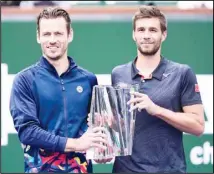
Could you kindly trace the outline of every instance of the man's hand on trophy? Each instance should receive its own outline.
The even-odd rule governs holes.
[[[76,151],[79,152],[83,152],[89,149],[90,148],[94,147],[101,148],[103,150],[105,150],[107,147],[108,142],[107,141],[107,136],[105,132],[105,128],[103,127],[96,127],[91,129],[89,128],[80,138],[76,139]]]
[[[131,105],[131,107],[130,111],[132,111],[136,109],[138,109],[138,111],[141,111],[142,109],[146,109],[147,112],[151,115],[156,115],[157,111],[158,111],[158,107],[148,96],[148,95],[142,93],[136,92],[130,92],[133,96],[134,94],[134,98],[130,99],[127,103],[129,105]]]

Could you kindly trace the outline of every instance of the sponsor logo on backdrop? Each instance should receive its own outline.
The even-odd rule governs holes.
[[[190,156],[190,160],[193,165],[202,165],[202,164],[204,165],[213,164],[213,145],[211,145],[209,141],[207,141],[202,144],[203,145],[198,146],[194,146],[191,150],[189,156]]]
[[[13,121],[10,114],[9,107],[10,92],[15,74],[8,74],[8,68],[7,64],[1,64],[1,100],[1,145],[3,146],[7,146],[8,144],[8,135],[11,134],[15,134],[17,133],[15,129],[14,128]],[[198,90],[200,86],[200,91],[205,111],[206,119],[205,127],[205,131],[204,134],[213,134],[213,75],[205,75],[197,74],[197,78],[198,82],[197,90]],[[213,164],[213,144],[206,140],[202,143],[196,145],[191,148],[189,156],[192,164],[194,165],[209,164]],[[111,81],[110,74],[97,74],[98,83],[101,84],[111,84]],[[78,88],[77,90],[79,91],[82,89]],[[203,138],[203,135],[202,137],[199,138]]]

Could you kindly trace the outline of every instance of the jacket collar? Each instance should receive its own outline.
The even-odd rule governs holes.
[[[41,66],[49,70],[56,72],[56,70],[54,66],[50,63],[49,62],[43,55],[42,57],[41,57],[39,62]],[[74,61],[72,57],[69,56],[67,57],[69,61],[69,66],[67,70],[68,71],[76,67],[77,67],[77,65]]]

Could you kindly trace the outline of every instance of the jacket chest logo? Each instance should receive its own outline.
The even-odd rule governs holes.
[[[83,91],[83,87],[81,86],[77,86],[77,88],[76,89],[78,93],[82,93]]]

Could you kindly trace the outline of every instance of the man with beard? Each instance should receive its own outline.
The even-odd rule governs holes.
[[[116,157],[113,168],[113,172],[117,173],[122,172],[127,173],[135,172],[146,173],[167,172],[171,173],[176,172],[186,172],[186,164],[183,144],[182,140],[183,132],[198,136],[202,135],[204,128],[204,113],[200,93],[197,82],[196,76],[192,70],[188,65],[180,64],[169,60],[161,54],[161,44],[166,39],[167,33],[167,27],[165,15],[157,7],[149,6],[142,6],[135,14],[133,18],[133,39],[136,43],[137,49],[137,55],[134,60],[126,64],[115,67],[112,71],[112,85],[129,84],[139,84],[139,91],[132,93],[135,97],[126,104],[130,105],[134,105],[129,111],[137,109],[136,121],[132,155],[120,157]]]
[[[96,127],[92,129],[87,129],[87,115],[88,115],[93,86],[97,84],[96,76],[90,72],[78,66],[75,62],[72,57],[68,56],[68,44],[73,40],[73,31],[71,27],[71,22],[69,14],[65,10],[56,7],[44,9],[39,15],[37,19],[37,42],[41,45],[42,55],[39,61],[35,64],[25,69],[17,74],[14,80],[11,94],[10,105],[10,111],[20,140],[24,148],[25,173],[51,172],[52,173],[92,173],[92,161],[86,160],[85,151],[91,147],[106,148],[106,133],[99,133],[106,130],[101,127]]]

